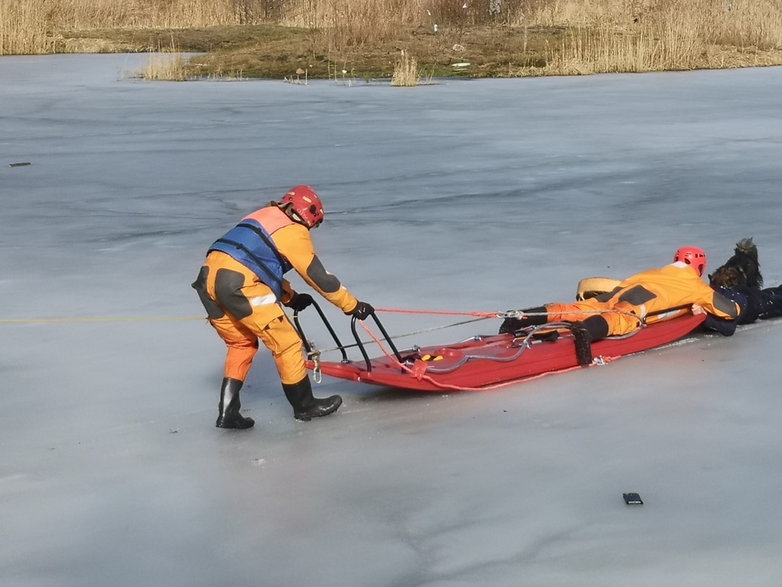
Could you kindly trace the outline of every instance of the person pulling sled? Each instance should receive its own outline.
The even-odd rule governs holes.
[[[314,397],[304,361],[301,339],[280,304],[298,311],[305,309],[314,301],[311,295],[294,291],[283,275],[292,268],[317,292],[345,313],[363,320],[375,311],[370,304],[360,301],[331,273],[326,270],[315,251],[309,232],[323,222],[325,215],[320,197],[310,186],[300,185],[292,188],[279,200],[251,213],[209,247],[206,258],[193,285],[207,313],[207,319],[227,346],[216,427],[231,429],[246,429],[254,426],[254,419],[240,415],[240,392],[258,349],[260,339],[272,354],[285,395],[292,407],[295,419],[306,421],[333,413],[341,406],[342,399],[338,394],[323,399]]]

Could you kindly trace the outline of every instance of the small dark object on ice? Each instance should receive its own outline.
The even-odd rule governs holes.
[[[643,505],[643,502],[639,494],[635,492],[628,493],[623,493],[623,499],[627,505]]]

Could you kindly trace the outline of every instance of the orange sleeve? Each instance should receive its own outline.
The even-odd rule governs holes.
[[[308,229],[300,224],[291,224],[274,232],[272,237],[279,251],[288,261],[302,278],[323,297],[346,313],[353,311],[359,302],[353,295],[339,280],[336,276],[328,272],[323,266],[315,251]]]
[[[703,307],[706,312],[719,318],[730,319],[730,320],[738,318],[741,310],[738,304],[715,291],[707,284],[700,282],[704,289],[702,289],[702,301],[696,302]]]

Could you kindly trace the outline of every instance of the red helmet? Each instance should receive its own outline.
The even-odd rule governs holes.
[[[319,196],[310,186],[304,185],[299,185],[290,189],[277,204],[284,209],[287,207],[293,219],[303,224],[309,229],[316,227],[324,220],[324,212],[322,203]]]
[[[701,248],[688,246],[677,250],[674,256],[674,262],[678,262],[680,261],[693,266],[700,276],[703,275],[707,262],[707,258],[706,254]]]

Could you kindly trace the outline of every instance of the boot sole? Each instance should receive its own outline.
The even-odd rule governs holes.
[[[294,419],[301,421],[311,421],[315,417],[323,417],[332,414],[337,411],[342,404],[341,397],[340,400],[335,403],[335,405],[330,408],[326,411],[317,414],[299,413],[294,413]]]
[[[234,429],[239,430],[248,429],[253,427],[255,423],[253,419],[249,418],[245,418],[245,422],[249,422],[245,425],[238,423],[230,423],[227,425],[223,422],[218,421],[215,426],[222,429]]]

